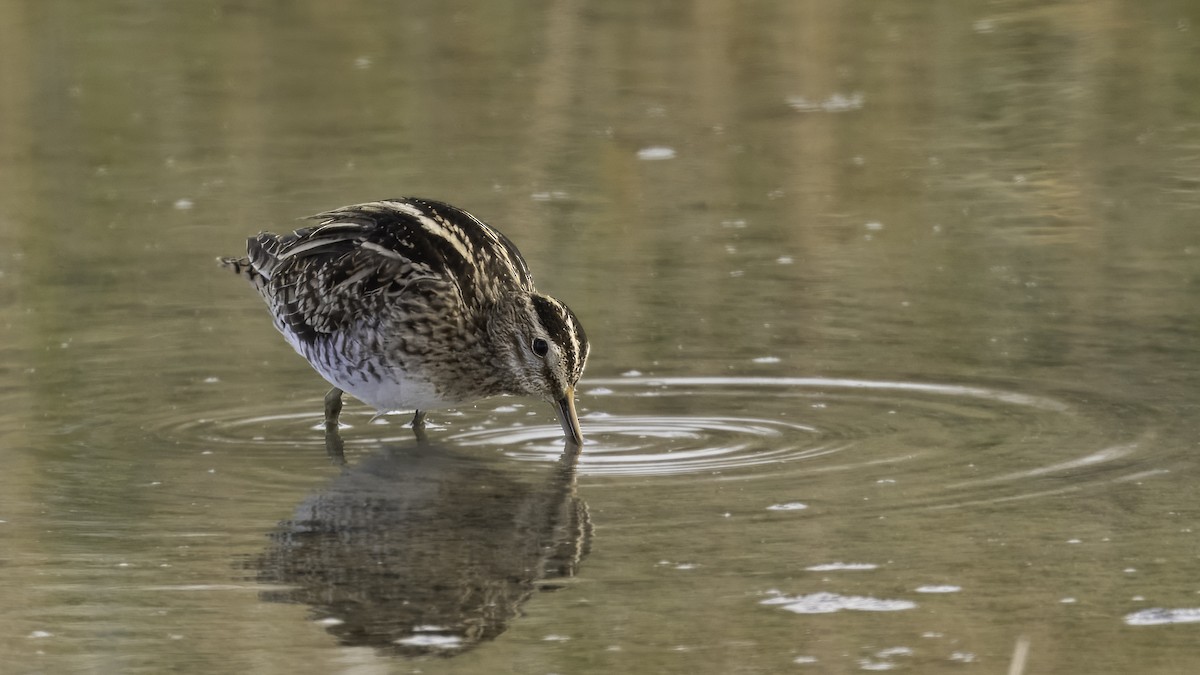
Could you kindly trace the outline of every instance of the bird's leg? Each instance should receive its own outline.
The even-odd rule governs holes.
[[[327,393],[324,399],[325,413],[325,425],[327,429],[330,428],[337,429],[339,416],[342,409],[342,390],[336,387],[332,387]]]
[[[425,432],[425,419],[426,415],[424,411],[415,410],[411,425],[415,436],[420,443],[426,442],[427,438]]]
[[[325,443],[328,457],[333,464],[340,466],[344,466],[346,462],[344,455],[344,444],[340,436],[339,430],[335,421],[333,425],[326,425],[325,430]]]

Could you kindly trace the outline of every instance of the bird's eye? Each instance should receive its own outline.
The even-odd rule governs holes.
[[[549,350],[549,344],[545,339],[539,338],[535,338],[532,342],[531,348],[537,357],[545,357]]]

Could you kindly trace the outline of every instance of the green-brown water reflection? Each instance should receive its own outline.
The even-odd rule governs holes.
[[[585,504],[575,494],[575,453],[564,455],[551,471],[530,486],[497,469],[456,455],[453,447],[414,443],[385,449],[357,463],[326,488],[304,500],[272,536],[271,551],[252,562],[260,582],[293,587],[264,593],[265,600],[310,604],[314,621],[324,626],[344,644],[373,647],[407,656],[455,656],[503,633],[535,590],[554,589],[563,577],[573,576],[586,553],[591,532]]]
[[[1196,513],[1197,216],[1200,204],[1200,9],[1192,2],[657,2],[405,3],[13,2],[0,4],[0,536],[0,656],[7,672],[697,672],[851,671],[888,665],[919,672],[1004,671],[1019,635],[1031,638],[1028,672],[1186,673],[1196,669]],[[389,649],[355,646],[312,618],[320,602],[264,603],[262,593],[305,593],[248,579],[245,561],[274,559],[282,526],[304,503],[353,483],[327,461],[319,428],[323,385],[277,336],[254,295],[214,265],[251,234],[336,205],[409,194],[449,200],[496,225],[521,246],[541,286],[576,309],[595,345],[579,401],[587,438],[577,483],[596,530],[588,558],[565,589],[525,600],[499,637],[451,659],[405,659]],[[511,497],[540,494],[558,456],[551,418],[531,401],[502,400],[432,416],[431,441],[452,447],[449,473]],[[366,471],[410,435],[349,406],[345,470]],[[459,562],[480,553],[450,524],[420,534]],[[493,551],[523,540],[495,527]]]

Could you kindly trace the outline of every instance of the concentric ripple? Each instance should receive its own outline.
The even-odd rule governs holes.
[[[265,413],[236,408],[214,411],[196,419],[167,419],[149,427],[152,431],[175,438],[188,437],[194,442],[210,446],[258,447],[288,449],[302,447],[323,448],[325,444],[323,433],[323,404],[319,398],[282,403],[279,407],[288,408]],[[406,424],[411,415],[374,416],[360,408],[356,410],[347,409],[341,416],[347,444],[407,443],[412,441],[413,434]]]
[[[586,427],[588,440],[581,462],[583,473],[593,475],[663,475],[710,472],[807,459],[837,452],[842,444],[813,442],[820,434],[818,429],[802,424],[739,417],[683,417],[600,414],[585,415],[580,422]],[[454,437],[461,444],[507,447],[506,454],[521,460],[546,461],[562,450],[561,431],[556,427],[533,427],[490,429],[459,434]]]
[[[940,508],[1034,498],[1151,476],[1166,471],[1151,464],[1155,434],[1146,411],[1089,396],[1032,394],[1003,388],[913,382],[781,377],[629,377],[588,380],[580,388],[581,419],[586,441],[579,465],[580,475],[601,478],[669,479],[682,476],[725,481],[770,479],[797,482],[840,473],[883,494],[895,487],[909,505]],[[548,405],[504,398],[461,411],[433,412],[430,439],[496,453],[520,462],[551,463],[563,452],[562,433]],[[222,410],[199,419],[162,421],[159,432],[209,446],[257,447],[286,452],[323,447],[319,399],[288,402],[285,410]],[[373,419],[367,411],[351,405],[343,415],[350,425],[342,431],[347,450],[413,441],[405,415]]]
[[[815,378],[713,377],[632,377],[590,380],[581,389],[581,404],[592,411],[581,419],[587,441],[579,466],[584,476],[706,476],[717,480],[803,479],[842,471],[880,491],[900,485],[909,504],[937,508],[1025,499],[1083,489],[1088,485],[1141,479],[1165,470],[1144,468],[1144,447],[1152,444],[1153,430],[1143,428],[1145,412],[1089,398],[1032,394],[998,388],[926,383]],[[520,461],[550,461],[561,452],[561,433],[556,425],[494,426],[449,435],[457,443],[495,448]]]

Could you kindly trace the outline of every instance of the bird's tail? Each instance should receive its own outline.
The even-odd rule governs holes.
[[[220,266],[233,272],[236,274],[249,277],[256,273],[253,269],[249,259],[245,257],[240,258],[228,257],[218,257],[217,261]]]
[[[249,257],[236,258],[234,257],[218,257],[217,261],[220,266],[231,271],[249,281],[261,294],[268,280],[254,265]]]

